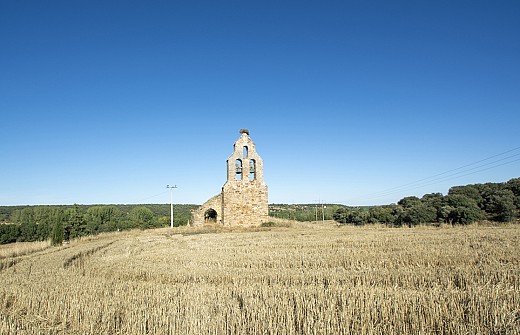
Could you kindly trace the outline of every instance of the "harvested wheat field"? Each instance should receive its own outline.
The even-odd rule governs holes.
[[[74,241],[61,247],[46,247],[42,244],[2,246],[0,250],[0,334],[520,334],[520,225],[491,226],[391,228],[381,226],[361,227],[338,227],[333,224],[295,224],[289,227],[226,229],[213,227],[164,229],[115,233]]]

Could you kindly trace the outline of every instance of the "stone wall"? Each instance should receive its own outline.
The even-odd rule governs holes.
[[[223,224],[231,226],[236,225],[256,225],[268,221],[268,187],[263,183],[246,181],[244,182],[228,182],[223,186]]]
[[[192,212],[192,216],[190,224],[194,226],[201,225],[208,223],[213,223],[222,224],[222,193],[213,197],[207,201],[197,209]],[[205,220],[205,213],[210,209],[214,209],[217,213],[217,217],[215,222],[209,222],[212,220]]]

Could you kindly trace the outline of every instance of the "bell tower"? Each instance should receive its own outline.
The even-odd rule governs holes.
[[[248,129],[240,129],[241,137],[234,143],[234,150],[227,160],[227,180],[222,189],[222,224],[227,225],[241,225],[258,224],[268,221],[268,188],[264,181],[263,168],[263,161],[256,151],[255,143],[250,139]]]

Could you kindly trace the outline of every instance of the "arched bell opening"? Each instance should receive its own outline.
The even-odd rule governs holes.
[[[243,172],[242,161],[241,159],[237,159],[235,163],[235,173],[236,179],[237,181],[242,180]]]
[[[256,161],[253,159],[251,159],[249,163],[250,169],[250,181],[254,181],[256,178]]]

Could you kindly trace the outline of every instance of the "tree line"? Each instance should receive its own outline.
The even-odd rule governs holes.
[[[299,221],[303,222],[307,221],[324,220],[333,220],[333,213],[339,208],[345,206],[333,204],[269,204],[269,216],[279,218]]]
[[[464,225],[483,220],[502,222],[509,222],[518,217],[520,210],[520,178],[513,178],[507,182],[501,183],[472,184],[463,186],[455,186],[449,189],[448,194],[435,193],[427,194],[420,198],[413,196],[409,196],[402,199],[396,204],[368,207],[341,207],[336,210],[333,215],[334,220],[341,224],[363,225],[373,223],[379,223],[396,226],[413,226],[421,224],[438,224],[443,223]]]
[[[133,229],[143,229],[163,227],[170,225],[170,204],[136,205],[74,205],[70,206],[0,206],[0,234],[0,244],[16,242],[27,242],[51,239],[52,244],[60,244],[64,241],[88,235],[95,235],[100,233]],[[174,226],[186,225],[191,215],[191,210],[197,207],[196,205],[174,205]]]
[[[414,196],[405,197],[395,204],[365,207],[350,207],[332,204],[323,205],[309,204],[296,205],[276,204],[269,205],[270,216],[301,221],[328,220],[333,219],[341,224],[363,225],[373,223],[379,223],[395,226],[412,226],[422,224],[467,224],[481,220],[488,220],[500,222],[510,222],[520,215],[520,178],[514,178],[505,183],[487,183],[452,187],[446,196],[439,193],[426,194],[421,198]],[[60,244],[64,241],[90,235],[106,232],[134,229],[143,229],[164,227],[170,225],[170,204],[132,205],[74,205],[67,206],[0,206],[0,244],[16,242],[26,242],[51,239],[52,244]],[[191,217],[191,210],[196,209],[198,205],[174,205],[174,226],[186,225]]]

